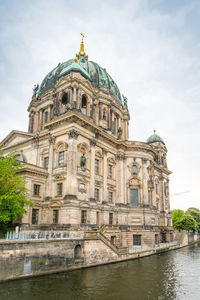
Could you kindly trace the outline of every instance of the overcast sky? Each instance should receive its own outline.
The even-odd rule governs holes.
[[[118,85],[120,92],[127,96],[131,119],[130,124],[130,139],[145,142],[155,129],[165,142],[168,149],[168,167],[173,173],[170,177],[170,193],[174,194],[186,191],[191,191],[171,197],[171,208],[180,208],[185,210],[191,206],[200,207],[199,184],[200,186],[200,137],[200,28],[199,24],[200,14],[200,0],[162,0],[100,1],[36,0],[32,1],[18,0],[0,0],[0,141],[13,129],[27,131],[28,117],[27,108],[31,99],[34,84],[41,83],[46,74],[58,64],[72,58],[79,49],[80,39],[80,32],[85,32],[85,49],[90,59],[106,69]]]

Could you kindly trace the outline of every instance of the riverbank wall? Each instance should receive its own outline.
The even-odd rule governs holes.
[[[152,247],[147,247],[137,246],[130,249],[126,248],[118,248],[107,240],[97,236],[87,236],[81,239],[54,240],[8,241],[2,240],[0,243],[0,282],[28,277],[37,276],[54,273],[89,267],[110,263],[114,263],[126,260],[134,259],[183,247],[198,241],[200,238],[199,234],[183,232],[179,233],[176,233],[176,241],[172,242],[159,244]]]

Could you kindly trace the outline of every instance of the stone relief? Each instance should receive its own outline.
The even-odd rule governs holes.
[[[78,131],[77,131],[74,129],[72,129],[72,130],[68,132],[69,138],[77,139],[79,135]]]

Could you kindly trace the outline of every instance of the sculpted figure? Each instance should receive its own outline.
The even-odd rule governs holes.
[[[124,105],[127,105],[127,97],[126,97],[123,95],[122,94]]]
[[[34,84],[33,92],[33,96],[36,97],[37,95],[37,93],[39,89],[39,84],[35,85]]]
[[[121,127],[119,127],[118,130],[118,139],[121,139],[122,135],[122,131],[123,132]]]
[[[86,158],[83,152],[83,155],[81,157],[81,165],[80,163],[81,167],[85,167],[86,163]]]

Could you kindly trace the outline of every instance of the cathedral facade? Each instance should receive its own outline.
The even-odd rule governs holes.
[[[173,231],[170,210],[169,187],[169,177],[171,173],[167,167],[167,149],[163,140],[155,133],[145,142],[132,141],[128,139],[130,117],[126,97],[122,97],[116,84],[106,70],[94,62],[89,61],[84,49],[83,38],[79,50],[74,58],[60,64],[46,76],[40,86],[35,86],[32,98],[28,108],[29,116],[29,123],[28,132],[12,131],[1,143],[5,154],[15,152],[18,158],[24,165],[21,172],[26,178],[28,188],[30,192],[29,197],[35,206],[27,208],[28,212],[21,221],[21,231],[77,231],[82,232],[99,230],[104,227],[104,235],[114,243],[124,246],[139,245],[151,245],[173,240]]]

